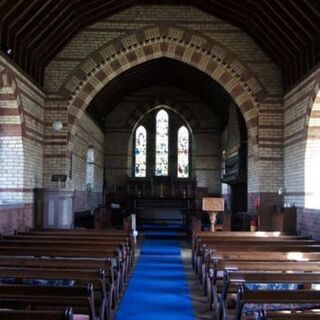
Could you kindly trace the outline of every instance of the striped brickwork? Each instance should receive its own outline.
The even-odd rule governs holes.
[[[14,66],[8,62],[4,56],[0,55],[0,169],[0,199],[2,203],[0,210],[0,226],[1,232],[9,233],[17,229],[21,230],[27,226],[33,225],[33,199],[34,188],[42,186],[43,160],[43,147],[44,109],[44,94],[40,89]],[[12,208],[12,206],[18,205],[18,209]]]

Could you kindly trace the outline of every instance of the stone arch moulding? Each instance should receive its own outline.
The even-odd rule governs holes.
[[[249,137],[254,145],[258,143],[258,116],[259,102],[268,95],[268,92],[251,68],[243,62],[233,53],[218,42],[213,40],[202,34],[179,27],[173,26],[153,26],[144,28],[118,38],[104,45],[89,56],[82,64],[78,65],[62,86],[59,91],[69,102],[69,116],[70,136],[69,147],[77,128],[77,124],[86,108],[99,91],[111,80],[125,71],[144,62],[163,57],[186,63],[209,75],[214,80],[218,82],[231,96],[240,108],[246,123]]]
[[[192,132],[200,126],[195,115],[188,107],[178,104],[171,99],[164,98],[160,97],[161,98],[154,99],[142,105],[133,111],[129,116],[126,122],[129,129],[133,132],[135,129],[137,124],[147,113],[151,112],[160,106],[164,105],[170,110],[178,114],[185,122],[191,132]]]
[[[11,113],[15,116],[17,117],[16,125],[20,126],[19,130],[14,130],[15,132],[15,136],[19,136],[23,137],[25,134],[25,125],[23,113],[23,108],[22,101],[17,83],[13,72],[4,65],[0,63],[0,88],[10,88],[11,90],[5,96],[7,97],[4,99],[12,100],[16,102],[16,108],[13,108]],[[17,114],[13,111],[17,109]],[[0,126],[1,128],[2,124],[0,121]]]

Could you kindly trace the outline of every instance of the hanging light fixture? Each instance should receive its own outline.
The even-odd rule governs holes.
[[[53,122],[52,125],[53,130],[58,131],[59,131],[63,128],[63,124],[61,120],[57,120]]]

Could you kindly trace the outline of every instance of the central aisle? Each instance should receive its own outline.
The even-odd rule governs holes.
[[[184,269],[181,258],[179,243],[175,240],[153,239],[145,239],[142,244],[140,256],[136,267],[131,278],[127,289],[121,302],[116,316],[116,320],[155,320],[159,319],[164,320],[192,320],[196,319],[194,312]]]

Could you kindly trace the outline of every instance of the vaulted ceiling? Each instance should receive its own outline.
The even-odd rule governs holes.
[[[166,58],[161,58],[149,61],[127,70],[111,81],[101,90],[88,107],[87,111],[92,118],[99,124],[103,126],[104,117],[109,113],[122,101],[123,97],[131,94],[141,89],[160,84],[164,84],[178,88],[186,91],[201,99],[211,110],[218,118],[222,129],[226,125],[228,118],[228,107],[233,101],[232,97],[227,93],[223,87],[206,74],[187,64]]]
[[[320,60],[320,0],[183,0],[44,0],[0,0],[0,35],[1,49],[7,54],[38,83],[42,85],[44,68],[63,47],[83,28],[102,19],[133,5],[140,4],[187,4],[195,6],[246,31],[283,71],[285,88],[287,88],[316,66]]]

